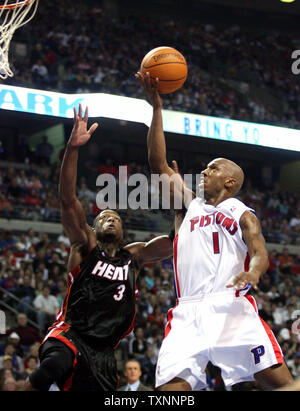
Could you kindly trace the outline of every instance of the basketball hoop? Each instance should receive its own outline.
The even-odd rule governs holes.
[[[29,22],[35,15],[38,5],[38,0],[14,0],[13,4],[10,0],[2,0],[2,4],[0,4],[0,78],[5,79],[14,75],[10,67],[8,54],[11,40],[15,31],[15,30]]]

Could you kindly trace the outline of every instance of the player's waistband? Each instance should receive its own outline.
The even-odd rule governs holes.
[[[179,297],[177,301],[181,304],[182,303],[197,302],[209,299],[218,299],[222,298],[223,300],[225,299],[232,300],[242,296],[243,294],[237,293],[235,289],[231,289],[227,291],[217,292],[206,293],[198,294],[193,296],[189,296]]]

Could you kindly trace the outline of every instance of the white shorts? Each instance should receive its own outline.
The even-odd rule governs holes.
[[[168,322],[166,326],[165,335],[159,354],[156,371],[156,388],[170,381],[175,377],[179,377],[187,381],[193,390],[199,390],[206,387],[206,376],[205,369],[209,361],[221,369],[221,374],[226,387],[241,382],[254,380],[254,374],[276,364],[284,363],[281,349],[269,326],[259,317],[254,298],[249,295],[236,297],[233,292],[224,292],[191,297],[179,298],[178,304],[168,312]]]

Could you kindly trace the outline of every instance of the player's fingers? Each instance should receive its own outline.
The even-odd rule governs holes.
[[[237,276],[230,282],[225,286],[228,288],[234,287],[237,288],[243,288],[239,286],[243,283],[243,280],[241,276],[239,275]]]
[[[78,112],[79,119],[82,119],[82,107],[81,103],[79,103],[79,107]]]
[[[141,72],[137,72],[135,75],[136,80],[138,80],[143,86],[144,84],[144,78]]]
[[[87,105],[85,112],[83,120],[86,122],[88,121],[88,107]]]
[[[91,136],[97,128],[99,124],[97,123],[95,123],[89,128],[88,132]]]
[[[74,120],[73,129],[77,129],[78,127],[78,120],[79,120],[76,109],[77,108],[73,107],[74,115]]]
[[[149,92],[150,90],[151,92],[152,87],[151,82],[150,73],[148,72],[146,72],[145,80],[145,84]]]
[[[178,165],[176,160],[173,160],[172,163],[172,167],[175,172],[175,173],[179,173]]]

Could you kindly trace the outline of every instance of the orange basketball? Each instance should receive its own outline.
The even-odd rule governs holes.
[[[159,78],[159,83],[158,92],[161,94],[167,94],[178,90],[186,80],[188,71],[186,61],[183,55],[175,49],[171,47],[157,47],[146,54],[142,61],[140,71],[145,76],[146,72],[149,72],[152,84],[154,84],[156,78]]]

